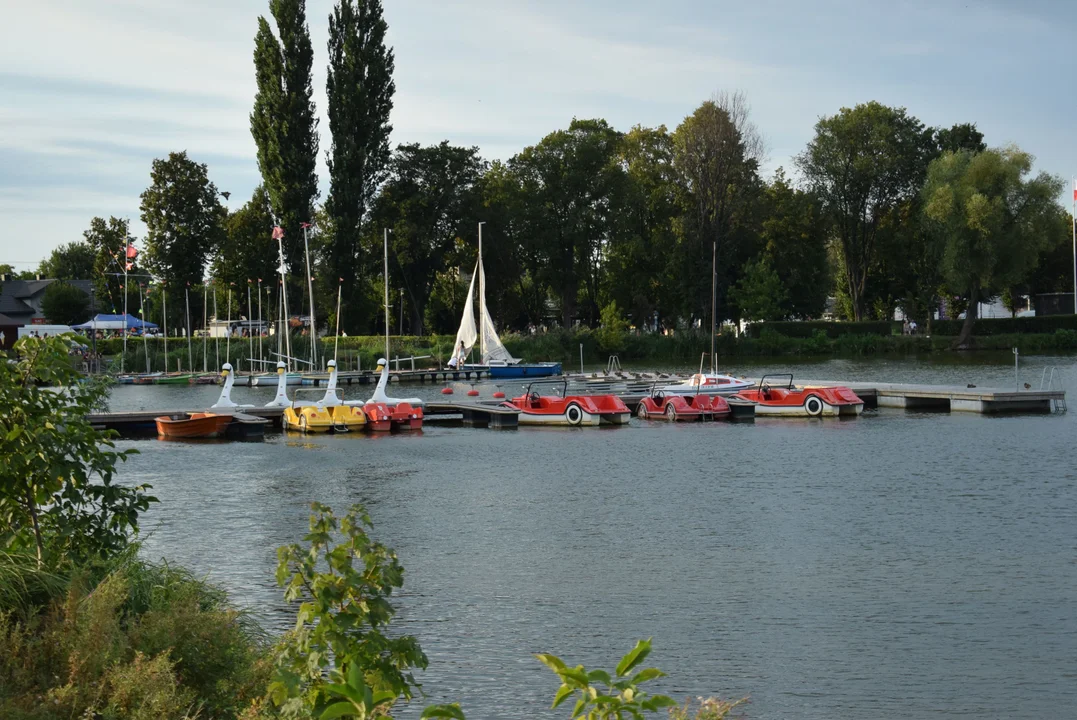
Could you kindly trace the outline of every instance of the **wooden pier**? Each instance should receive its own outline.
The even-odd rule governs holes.
[[[455,370],[448,368],[434,368],[413,370],[389,371],[389,383],[420,383],[477,382],[489,377],[489,369],[473,369]],[[372,371],[338,371],[337,376],[338,385],[376,385],[381,375]],[[301,382],[303,386],[324,386],[328,381],[329,373],[302,373]],[[250,386],[252,375],[242,375],[237,377],[237,384]],[[264,385],[260,383],[259,387],[275,387],[276,382],[275,378],[270,377]]]
[[[850,388],[865,401],[865,407],[896,408],[989,414],[1016,413],[1050,413],[1059,409],[1065,409],[1065,394],[1064,390],[1002,388],[990,387],[864,382],[803,381],[796,384],[808,387],[824,387],[840,385]]]

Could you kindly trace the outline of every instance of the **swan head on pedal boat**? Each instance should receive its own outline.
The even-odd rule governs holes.
[[[387,405],[394,406],[402,403],[406,403],[415,407],[421,408],[425,405],[421,398],[404,398],[404,399],[388,397],[385,391],[389,381],[389,372],[386,358],[379,358],[377,368],[381,374],[378,383],[372,396],[368,403],[383,403]]]
[[[210,409],[222,409],[253,408],[255,405],[241,405],[234,402],[231,398],[231,391],[234,384],[234,380],[233,369],[230,363],[225,362],[222,366],[221,375],[223,379],[223,386],[219,397],[216,403]]]

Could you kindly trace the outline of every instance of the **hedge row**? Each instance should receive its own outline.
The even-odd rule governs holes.
[[[987,336],[1009,334],[1050,334],[1060,330],[1077,330],[1077,315],[1052,315],[1046,316],[1007,318],[979,319],[974,322],[973,336]],[[964,320],[936,320],[932,322],[932,333],[947,336],[958,336]]]
[[[848,335],[869,335],[884,336],[901,333],[902,323],[885,321],[845,322],[819,321],[774,321],[754,323],[747,327],[746,333],[748,337],[758,339],[765,331],[792,338],[811,338],[821,331],[829,338],[836,338]]]

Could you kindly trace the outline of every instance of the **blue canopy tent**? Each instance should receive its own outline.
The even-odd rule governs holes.
[[[71,326],[76,330],[115,330],[147,328],[154,329],[159,326],[155,323],[144,321],[135,317],[130,314],[126,315],[126,321],[124,315],[116,315],[98,314],[91,320],[83,324]]]

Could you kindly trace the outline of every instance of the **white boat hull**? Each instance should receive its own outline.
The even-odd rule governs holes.
[[[793,405],[769,406],[761,403],[756,406],[755,417],[781,417],[808,418],[812,417],[803,405],[797,406]],[[859,416],[863,410],[863,404],[833,405],[822,401],[822,410],[818,417]]]
[[[531,413],[523,409],[519,414],[518,423],[522,425],[578,427],[597,427],[601,425],[620,425],[627,424],[631,419],[631,412],[594,414],[583,411],[581,420],[576,423],[570,422],[566,414]]]

